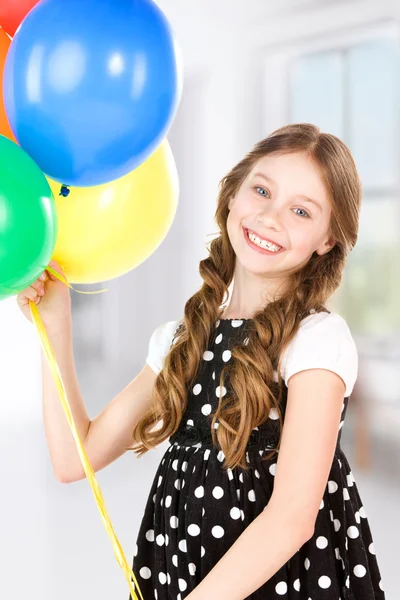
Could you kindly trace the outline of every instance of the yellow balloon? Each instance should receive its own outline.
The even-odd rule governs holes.
[[[115,278],[126,273],[141,264],[155,251],[165,238],[173,222],[178,204],[179,184],[177,171],[173,155],[166,138],[157,149],[145,162],[128,174],[110,183],[91,187],[71,187],[68,197],[60,195],[61,184],[48,178],[55,199],[58,216],[58,235],[53,257],[63,268],[69,283],[95,283]]]

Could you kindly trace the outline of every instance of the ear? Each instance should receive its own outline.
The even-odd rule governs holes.
[[[316,252],[321,256],[328,252],[336,245],[336,241],[334,240],[332,236],[328,239],[328,240],[317,249]]]

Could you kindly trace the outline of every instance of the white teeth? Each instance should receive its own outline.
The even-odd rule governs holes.
[[[271,251],[278,251],[282,248],[280,247],[260,239],[259,237],[254,234],[250,232],[248,232],[248,236],[251,240],[254,243],[265,249],[267,249]]]

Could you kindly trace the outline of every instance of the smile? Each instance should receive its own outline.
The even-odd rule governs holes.
[[[243,228],[244,235],[246,240],[250,247],[259,252],[263,254],[274,255],[278,254],[285,250],[285,248],[272,243],[266,241],[260,238],[255,234],[251,232],[245,228]]]

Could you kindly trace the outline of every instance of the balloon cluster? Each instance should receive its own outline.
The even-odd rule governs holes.
[[[166,17],[152,0],[1,0],[0,15],[0,300],[23,290],[36,280],[52,258],[61,264],[69,282],[92,283],[107,280],[126,273],[144,261],[161,244],[174,219],[178,200],[178,180],[175,163],[166,136],[176,113],[182,89],[182,74],[177,45]]]

